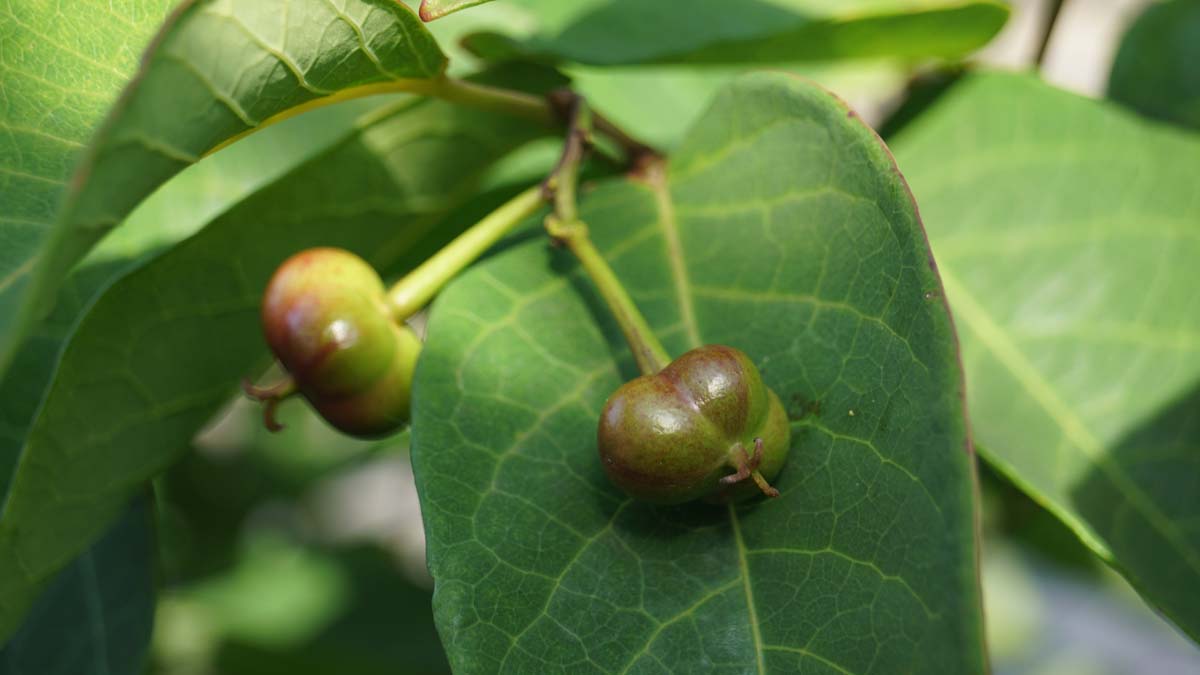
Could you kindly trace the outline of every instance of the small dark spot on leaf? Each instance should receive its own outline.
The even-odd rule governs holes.
[[[821,405],[820,401],[808,398],[800,393],[793,393],[789,398],[789,403],[787,410],[789,420],[794,421],[800,420],[811,416],[820,417],[821,413]]]

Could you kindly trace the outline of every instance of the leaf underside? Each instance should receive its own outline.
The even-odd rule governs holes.
[[[431,78],[441,74],[446,59],[413,12],[395,0],[257,0],[186,0],[169,18],[151,44],[135,76],[134,65],[152,26],[162,22],[167,1],[77,2],[65,13],[55,2],[16,9],[6,0],[0,29],[6,48],[0,55],[0,69],[6,72],[0,110],[0,185],[11,198],[0,217],[0,236],[7,243],[0,257],[0,374],[4,371],[21,337],[49,304],[64,276],[101,236],[120,223],[139,202],[175,174],[224,141],[284,111],[314,99],[397,78]]]
[[[291,253],[315,245],[341,246],[360,253],[374,264],[409,269],[454,232],[438,230],[443,213],[469,195],[482,172],[498,158],[544,132],[528,123],[429,101],[404,100],[371,112],[345,131],[343,139],[220,215],[198,234],[118,279],[86,313],[66,345],[43,403],[23,445],[0,525],[0,636],[12,631],[39,588],[104,528],[139,485],[175,460],[194,434],[233,393],[239,379],[266,364],[257,311],[262,289],[272,271]]]
[[[606,481],[595,451],[596,420],[606,396],[636,371],[612,321],[568,256],[537,238],[497,254],[455,281],[435,303],[415,384],[413,458],[426,526],[438,626],[455,672],[809,672],[813,673],[980,672],[984,670],[972,505],[972,470],[953,331],[914,205],[882,142],[845,107],[814,85],[777,73],[746,77],[724,91],[688,136],[663,179],[605,181],[582,195],[582,208],[595,240],[673,354],[706,342],[730,344],[751,354],[788,406],[794,429],[791,457],[778,481],[781,498],[736,508],[696,505],[658,509],[629,501]]]
[[[1200,173],[1200,138],[1052,88],[1031,77],[993,74],[967,78],[895,139],[896,154],[919,199],[962,339],[973,427],[984,455],[1036,500],[1048,507],[1193,637],[1200,637],[1200,344],[1200,267],[1200,195],[1194,181]]]

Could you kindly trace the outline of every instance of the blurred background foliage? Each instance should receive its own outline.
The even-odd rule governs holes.
[[[283,433],[265,433],[254,406],[237,400],[195,442],[195,450],[156,483],[153,498],[160,565],[150,672],[160,675],[313,675],[327,673],[440,673],[449,671],[429,611],[432,583],[424,569],[424,544],[405,436],[380,443],[354,441],[331,430],[298,401],[282,407]],[[1200,673],[1200,651],[1145,605],[1120,577],[1097,561],[1058,520],[981,464],[983,507],[983,576],[991,657],[997,674]],[[1199,125],[1200,56],[1200,5],[1190,0],[1156,3],[1139,0],[1017,0],[1005,31],[969,61],[1010,68],[1038,67],[1050,83],[1094,97],[1108,96],[1152,116],[1187,125]],[[616,72],[582,68],[570,74],[602,107],[649,138],[669,146],[681,134],[689,111],[734,70],[701,72],[658,67]],[[946,65],[872,62],[805,65],[802,70],[846,98],[877,128],[896,129],[922,96],[934,97],[945,79]],[[139,209],[135,217],[150,218],[172,209],[224,203],[253,186],[237,180],[238,153],[221,153],[187,171]],[[535,28],[518,3],[495,2],[431,24],[460,73],[477,67],[475,58],[453,47],[464,34],[503,26],[517,33]],[[543,173],[554,157],[554,142],[536,144],[503,163],[489,180],[494,189],[450,218],[470,218],[502,199],[515,179]],[[1184,99],[1161,100],[1165,85],[1140,71],[1130,41],[1153,44],[1156,63],[1189,68],[1170,76],[1193,85]],[[674,102],[643,114],[649,96]],[[283,125],[261,135],[265,144]],[[1054,31],[1043,41],[1053,15]],[[1161,64],[1148,70],[1162,76]]]

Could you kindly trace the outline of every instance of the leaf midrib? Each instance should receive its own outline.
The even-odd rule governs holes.
[[[647,183],[654,196],[658,222],[666,243],[672,278],[688,343],[691,348],[701,347],[701,338],[695,315],[690,280],[683,258],[682,244],[673,201],[666,176],[666,163],[660,163],[652,167],[647,177]],[[745,546],[735,505],[731,503],[727,506],[738,555],[739,569],[747,610],[755,656],[757,671],[760,675],[765,673],[765,661],[763,645]]]
[[[1105,454],[1103,445],[1054,388],[1037,370],[1005,331],[970,293],[949,268],[942,265],[940,272],[943,283],[952,301],[955,316],[960,317],[994,357],[1034,399],[1063,435],[1108,476],[1126,499],[1177,551],[1193,572],[1200,575],[1200,554],[1182,538],[1179,530],[1132,479]],[[1072,516],[1078,527],[1084,528],[1094,539],[1104,541],[1087,522]]]
[[[737,548],[740,573],[747,606],[750,627],[753,640],[757,667],[757,672],[761,675],[765,673],[764,652],[759,623],[749,572],[747,557],[747,550],[743,539],[735,505],[731,503],[727,506],[730,517],[731,528],[734,535],[734,541]]]

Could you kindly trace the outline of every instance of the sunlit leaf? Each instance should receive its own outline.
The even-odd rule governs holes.
[[[981,75],[957,85],[894,140],[897,156],[919,200],[962,339],[972,425],[985,456],[1037,501],[1051,509],[1192,637],[1200,636],[1200,361],[1200,266],[1200,203],[1194,177],[1200,174],[1200,137],[1146,121],[1113,106],[1058,91],[1028,76]]]

